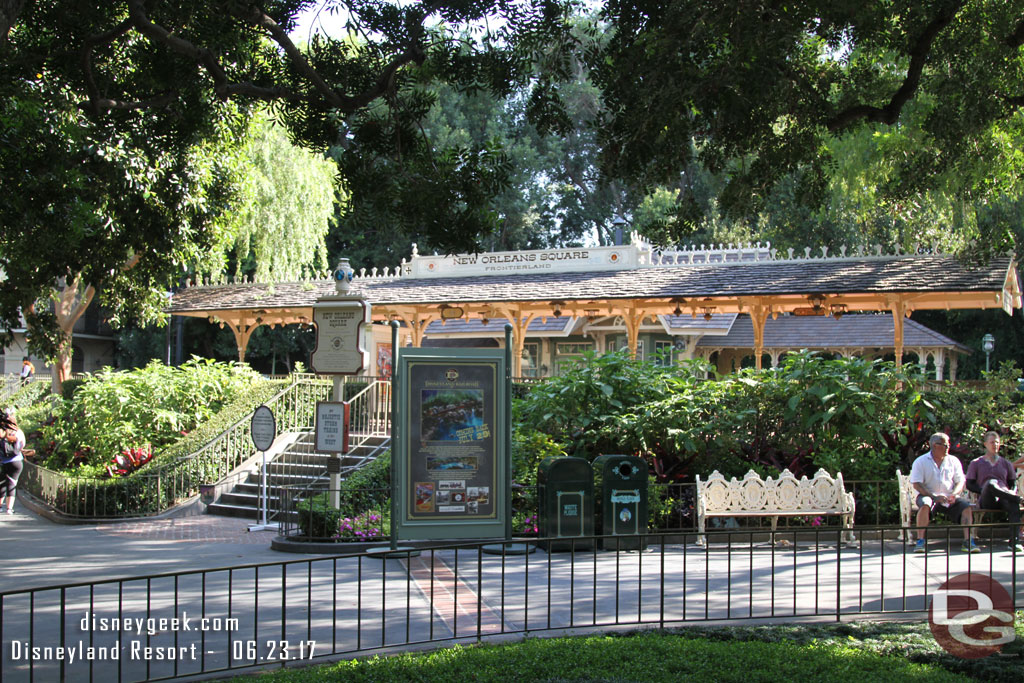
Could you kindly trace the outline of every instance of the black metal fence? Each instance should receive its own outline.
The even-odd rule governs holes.
[[[834,619],[923,612],[933,592],[950,577],[969,571],[991,575],[1022,605],[1017,577],[1022,557],[995,540],[976,555],[960,551],[961,527],[932,527],[928,553],[914,553],[911,540],[892,540],[893,528],[858,528],[858,541],[842,545],[837,529],[812,528],[766,534],[743,531],[708,532],[705,546],[693,535],[646,534],[643,551],[624,550],[636,537],[579,538],[569,541],[571,552],[528,554],[526,543],[464,543],[393,552],[372,552],[0,592],[0,677],[7,683],[26,681],[133,681],[165,679],[288,664],[424,644],[474,641],[517,634],[626,626],[662,627],[693,622],[763,619]]]

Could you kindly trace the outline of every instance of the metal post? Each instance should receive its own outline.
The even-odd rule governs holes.
[[[512,339],[513,327],[510,322],[505,324],[505,390],[504,405],[505,409],[504,424],[505,470],[505,541],[512,541],[512,518],[511,495],[512,490],[511,467],[511,425],[512,363]]]
[[[267,526],[267,510],[268,506],[267,487],[267,474],[266,451],[261,451],[262,458],[261,475],[261,517],[260,524],[263,528]]]
[[[401,455],[400,442],[399,438],[401,431],[398,421],[398,387],[397,380],[399,372],[399,347],[398,342],[400,323],[393,319],[390,323],[392,330],[392,356],[391,389],[391,473],[390,522],[390,544],[391,550],[397,550],[398,546],[397,535],[397,501],[400,494],[397,473],[399,469],[396,464]]]
[[[340,509],[340,492],[341,476],[340,471],[330,473],[330,501],[333,509]],[[343,377],[339,375],[334,375],[333,380],[333,389],[332,400],[335,402],[340,402],[344,400],[344,390]]]

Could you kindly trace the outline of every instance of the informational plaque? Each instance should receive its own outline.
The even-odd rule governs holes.
[[[350,407],[347,402],[332,402],[322,401],[317,403],[316,410],[315,437],[316,451],[322,453],[348,453],[349,422]]]
[[[401,441],[400,475],[401,496],[399,532],[403,538],[438,538],[495,537],[503,534],[506,489],[504,431],[504,352],[429,349],[423,351],[410,349],[402,357],[400,416],[407,431]]]
[[[273,413],[269,407],[262,405],[255,410],[251,419],[251,436],[253,444],[258,451],[266,451],[270,449],[276,436],[276,422]]]
[[[362,325],[371,323],[371,312],[370,305],[362,299],[345,298],[341,299],[328,297],[315,302],[313,309],[313,321],[316,327],[316,346],[311,357],[311,366],[317,374],[329,374],[350,375],[357,374],[369,366],[369,352],[364,348]]]

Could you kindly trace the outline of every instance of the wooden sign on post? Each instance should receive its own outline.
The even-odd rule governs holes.
[[[311,365],[315,373],[322,374],[355,375],[369,366],[369,352],[364,348],[362,326],[371,322],[371,313],[370,306],[365,300],[349,297],[343,298],[325,297],[313,305],[313,320],[316,327],[316,346],[311,357]]]
[[[350,403],[346,402],[337,402],[319,401],[316,407],[315,435],[316,451],[322,453],[347,453],[349,448]]]

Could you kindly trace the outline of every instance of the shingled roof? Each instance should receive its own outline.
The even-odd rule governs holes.
[[[402,278],[356,278],[352,293],[361,294],[373,305],[427,305],[447,303],[477,303],[605,300],[767,296],[783,294],[810,294],[986,292],[1000,292],[1016,264],[1011,257],[997,257],[984,266],[971,268],[949,255],[904,256],[833,259],[802,259],[726,264],[664,266],[615,271],[512,274],[426,279]],[[311,306],[318,298],[335,293],[332,280],[267,285],[253,283],[189,287],[174,294],[168,313],[193,314],[204,311],[261,308],[294,308]]]
[[[893,347],[894,327],[892,315],[887,313],[875,314],[847,314],[838,319],[824,316],[801,316],[783,315],[775,319],[768,318],[765,322],[763,347],[768,348],[807,349],[833,349],[845,347],[876,348],[889,348]],[[908,318],[904,323],[904,346],[924,348],[951,348],[970,353],[969,348]],[[752,322],[748,315],[740,315],[726,336],[704,337],[697,343],[697,347],[736,348],[754,348],[754,334]]]

